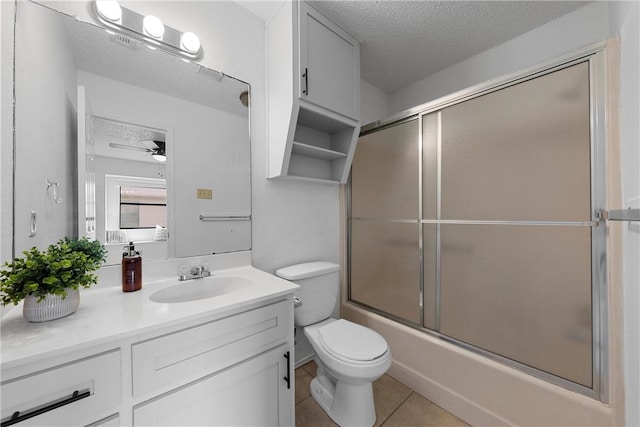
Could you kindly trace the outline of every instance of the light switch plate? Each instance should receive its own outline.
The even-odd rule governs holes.
[[[208,189],[198,188],[197,191],[197,198],[200,199],[206,199],[211,200],[213,194],[212,189]]]

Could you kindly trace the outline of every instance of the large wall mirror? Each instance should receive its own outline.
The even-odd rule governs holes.
[[[93,237],[106,244],[109,251],[108,264],[119,263],[124,243],[132,240],[143,252],[143,260],[154,260],[247,250],[251,249],[251,198],[248,84],[221,73],[181,59],[124,36],[109,34],[103,28],[78,20],[42,5],[26,1],[16,3],[15,62],[15,202],[14,238],[16,254],[31,247],[52,243],[64,235]]]

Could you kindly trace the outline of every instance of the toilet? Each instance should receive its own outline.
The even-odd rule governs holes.
[[[334,263],[320,261],[294,265],[277,270],[275,275],[294,282],[301,287],[296,293],[301,302],[294,310],[295,325],[298,329],[302,328],[313,349],[318,371],[310,386],[311,395],[327,414],[340,426],[373,426],[376,420],[372,386],[372,382],[384,374],[391,365],[391,353],[387,343],[381,335],[370,329],[343,319],[335,319],[331,317],[339,296],[340,281],[339,276],[340,266]]]

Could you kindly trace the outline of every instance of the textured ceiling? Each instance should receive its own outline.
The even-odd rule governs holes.
[[[387,93],[394,92],[435,72],[504,42],[585,5],[586,1],[393,1],[334,0],[330,1],[311,1],[314,5],[335,22],[361,41],[361,77]],[[268,22],[282,1],[239,1],[240,5]]]

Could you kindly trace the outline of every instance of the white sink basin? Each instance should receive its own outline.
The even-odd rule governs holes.
[[[245,277],[233,276],[225,276],[215,277],[210,277],[183,282],[155,292],[150,295],[149,299],[154,302],[163,303],[176,303],[193,301],[225,295],[246,289],[251,286],[251,280]]]

